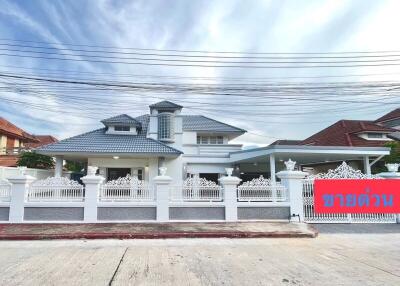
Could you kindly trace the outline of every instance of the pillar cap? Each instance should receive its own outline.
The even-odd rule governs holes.
[[[36,178],[32,176],[28,175],[18,175],[16,176],[15,176],[7,178],[8,181],[13,184],[19,184],[30,183],[36,180]]]
[[[104,183],[102,182],[106,179],[102,176],[96,175],[87,175],[81,178],[81,179],[83,183],[88,184],[95,184]]]
[[[172,182],[173,179],[171,177],[164,175],[161,175],[154,177],[153,180],[155,184],[160,184],[160,185],[164,184],[168,184]]]
[[[300,171],[296,171],[286,170],[285,171],[281,171],[277,173],[276,174],[277,177],[281,179],[301,179],[305,178],[308,174],[307,172]]]
[[[226,185],[237,185],[243,180],[239,178],[234,176],[225,176],[219,179],[217,180],[219,180],[221,184]]]

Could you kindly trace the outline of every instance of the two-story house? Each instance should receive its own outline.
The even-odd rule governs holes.
[[[149,181],[158,174],[158,167],[163,166],[168,167],[168,174],[176,181],[180,181],[193,174],[215,181],[225,172],[225,168],[232,165],[227,161],[231,152],[241,150],[242,145],[228,144],[231,140],[245,133],[245,130],[199,115],[182,115],[181,111],[183,107],[168,101],[163,101],[149,106],[150,110],[149,114],[134,117],[124,114],[102,120],[104,127],[39,148],[37,152],[56,157],[56,172],[61,172],[62,161],[66,159],[85,162],[90,165],[99,167],[99,173],[110,180],[125,176],[129,174],[144,180]]]
[[[52,143],[57,142],[57,139],[52,136],[48,135],[32,135],[3,118],[0,116],[0,166],[11,167],[16,166],[18,159],[19,154],[23,151],[38,147],[44,145]]]

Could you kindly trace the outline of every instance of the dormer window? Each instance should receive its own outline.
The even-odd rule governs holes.
[[[130,130],[130,126],[115,126],[114,129],[116,131],[122,131],[129,132]]]
[[[162,113],[158,114],[158,140],[165,141],[173,141],[174,139],[174,114],[170,113]]]
[[[380,133],[367,133],[368,138],[375,139],[380,139],[384,138],[384,134]]]

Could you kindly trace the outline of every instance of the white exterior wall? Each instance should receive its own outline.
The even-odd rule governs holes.
[[[164,165],[167,169],[167,176],[171,177],[172,178],[174,182],[181,182],[183,178],[183,163],[182,156],[178,156],[180,157],[172,159],[167,158],[165,159],[164,164]]]
[[[215,173],[224,174],[226,173],[225,168],[229,168],[232,166],[229,164],[194,164],[188,163],[186,166],[186,172],[191,174],[208,173]]]

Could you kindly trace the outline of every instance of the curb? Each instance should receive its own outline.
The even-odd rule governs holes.
[[[160,232],[154,232],[152,233],[87,233],[65,234],[20,234],[0,235],[0,240],[38,240],[73,239],[161,239],[184,238],[313,238],[317,237],[318,233],[301,233],[279,232],[205,232],[176,232],[172,233]]]

